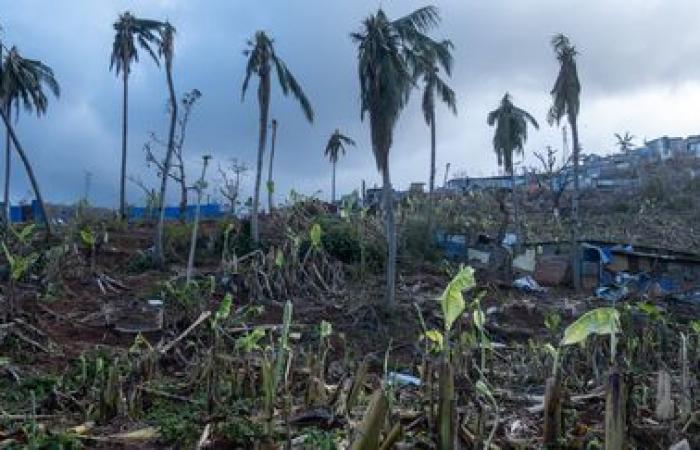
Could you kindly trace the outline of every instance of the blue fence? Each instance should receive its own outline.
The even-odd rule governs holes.
[[[10,219],[11,223],[35,222],[39,223],[43,220],[43,216],[41,213],[38,202],[35,200],[30,204],[10,206]]]
[[[32,201],[32,204],[10,206],[10,219],[12,223],[22,223],[31,222],[40,223],[44,220],[37,201]],[[151,208],[139,207],[130,207],[128,211],[129,220],[132,221],[151,219],[156,219],[157,212]],[[220,204],[213,203],[211,204],[205,204],[200,206],[200,217],[203,219],[211,219],[224,217],[225,213],[222,209]],[[165,206],[165,216],[166,220],[180,220],[180,208],[176,206],[171,207]],[[185,220],[190,221],[194,219],[196,212],[196,205],[188,205],[185,212]]]

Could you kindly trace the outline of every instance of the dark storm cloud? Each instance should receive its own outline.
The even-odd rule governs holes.
[[[367,124],[360,122],[355,48],[348,36],[379,3],[375,0],[347,0],[187,1],[183,0],[123,1],[64,0],[60,2],[0,0],[4,42],[17,44],[26,56],[39,58],[53,67],[62,86],[61,99],[51,101],[48,115],[39,119],[21,113],[17,129],[29,152],[46,197],[51,201],[72,202],[84,191],[84,170],[93,172],[92,200],[111,207],[117,203],[120,153],[121,82],[109,70],[113,20],[126,8],[139,16],[169,20],[177,27],[175,73],[176,91],[183,93],[195,87],[204,93],[191,119],[186,150],[192,179],[199,170],[200,155],[211,152],[215,159],[209,174],[216,178],[216,167],[235,157],[254,165],[258,114],[254,81],[245,101],[241,103],[245,40],[261,28],[276,39],[276,49],[305,88],[317,115],[313,125],[307,124],[297,104],[274,89],[270,115],[280,121],[275,166],[279,198],[291,188],[304,192],[329,191],[329,167],[322,154],[326,138],[338,127],[359,142],[339,164],[339,190],[358,188],[363,177],[370,185],[379,181],[369,145]],[[528,151],[560,143],[561,133],[545,124],[550,88],[558,70],[548,43],[552,33],[567,32],[580,50],[579,68],[583,86],[581,125],[584,150],[601,153],[611,151],[612,133],[628,129],[638,136],[697,133],[687,115],[700,98],[700,65],[694,62],[700,53],[700,33],[693,31],[700,4],[690,0],[658,1],[490,1],[443,0],[434,3],[441,9],[444,24],[432,35],[451,39],[456,47],[452,84],[458,92],[458,118],[438,107],[438,180],[442,179],[442,166],[449,160],[456,170],[465,170],[473,175],[494,173],[497,165],[490,148],[491,132],[484,119],[506,90],[541,121],[542,131],[531,134]],[[145,167],[142,146],[151,130],[165,136],[167,124],[165,74],[143,53],[130,81],[129,172],[155,186],[154,173]],[[397,126],[392,156],[392,176],[399,187],[427,178],[428,138],[417,91]],[[425,2],[383,0],[389,16],[405,14]],[[29,197],[24,175],[14,171],[13,200]],[[128,199],[141,202],[142,194],[131,184]],[[249,194],[253,173],[246,178]]]

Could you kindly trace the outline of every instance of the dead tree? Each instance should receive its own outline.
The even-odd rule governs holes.
[[[178,118],[174,150],[174,160],[172,161],[169,176],[180,186],[180,201],[179,206],[180,220],[184,221],[186,218],[186,212],[188,201],[188,189],[186,177],[184,158],[184,146],[187,128],[193,107],[202,94],[198,89],[194,89],[184,95],[180,102],[182,111]],[[155,166],[159,174],[162,174],[164,164],[155,154],[153,150],[154,146],[165,149],[167,149],[167,142],[157,136],[154,132],[150,132],[149,140],[144,146],[147,163]]]
[[[557,151],[550,146],[547,146],[545,154],[538,152],[533,152],[534,156],[539,160],[542,166],[542,171],[533,170],[537,182],[540,187],[546,186],[550,193],[552,202],[552,210],[555,217],[559,217],[559,212],[561,199],[568,186],[573,182],[573,174],[570,168],[572,160],[570,156],[563,164],[558,165],[556,155]]]
[[[150,188],[138,177],[132,176],[128,176],[128,180],[135,184],[144,194],[145,198],[145,206],[146,210],[143,218],[148,222],[155,221],[155,215],[157,211],[159,203],[159,195],[155,188]]]
[[[239,202],[240,187],[241,177],[245,175],[249,168],[245,163],[239,163],[237,159],[232,159],[229,168],[224,169],[219,165],[219,171],[222,186],[219,189],[220,193],[230,205],[230,214],[234,217],[236,210],[236,206]]]

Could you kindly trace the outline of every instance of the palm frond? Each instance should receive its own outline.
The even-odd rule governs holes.
[[[392,22],[393,26],[401,33],[403,30],[414,29],[418,31],[425,32],[436,26],[440,23],[440,19],[439,10],[433,6],[427,6],[418,9],[407,15]]]
[[[299,103],[306,118],[309,122],[313,122],[314,118],[314,114],[313,109],[301,86],[297,81],[293,74],[289,70],[284,62],[273,53],[272,58],[274,62],[279,81],[285,95],[286,95],[290,92]]]

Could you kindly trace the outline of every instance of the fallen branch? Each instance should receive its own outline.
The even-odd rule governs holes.
[[[204,321],[211,316],[212,312],[210,311],[203,311],[200,315],[187,329],[171,342],[157,349],[160,354],[164,354],[166,353],[179,342],[192,332],[192,331]]]

